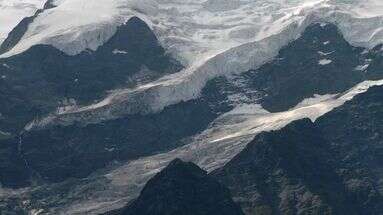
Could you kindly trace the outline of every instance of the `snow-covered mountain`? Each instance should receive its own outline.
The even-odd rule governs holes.
[[[64,112],[59,117],[65,118],[72,113],[77,115],[90,110],[99,109],[104,118],[114,117],[108,116],[108,106],[113,105],[134,106],[126,103],[141,103],[144,107],[132,110],[124,108],[126,113],[133,114],[137,112],[156,112],[162,110],[166,106],[198,97],[203,87],[207,81],[219,75],[226,75],[243,72],[260,66],[277,55],[279,49],[298,37],[307,26],[316,22],[325,22],[336,23],[342,32],[346,40],[352,45],[372,48],[382,42],[382,4],[377,1],[363,2],[325,1],[194,1],[187,2],[167,1],[111,1],[105,2],[99,1],[85,2],[78,0],[52,2],[58,6],[40,14],[30,25],[18,44],[1,57],[8,57],[21,52],[36,44],[49,44],[71,55],[77,54],[87,49],[95,50],[109,39],[116,31],[117,27],[128,20],[133,16],[143,19],[153,30],[166,50],[182,62],[187,67],[181,72],[170,76],[166,76],[157,81],[130,89],[116,91],[99,103]]]
[[[118,208],[138,196],[147,181],[176,157],[191,161],[209,172],[222,168],[239,153],[261,132],[281,129],[295,120],[309,118],[314,121],[353,100],[356,95],[363,94],[371,87],[383,85],[383,2],[379,0],[354,1],[334,0],[153,0],[51,0],[47,2],[30,1],[21,6],[0,1],[0,25],[7,23],[2,34],[8,36],[0,46],[0,157],[0,182],[6,189],[0,189],[0,210],[11,205],[23,211],[40,214],[95,214]],[[10,17],[19,17],[11,21],[2,21]]]
[[[261,40],[282,31],[293,23],[302,25],[305,19],[310,19],[305,22],[315,22],[319,20],[330,21],[338,24],[345,36],[352,44],[373,47],[381,42],[381,25],[382,3],[376,0],[362,1],[307,0],[295,1],[239,1],[217,0],[206,1],[202,0],[194,1],[165,1],[157,0],[137,1],[133,0],[125,1],[116,0],[87,2],[80,0],[50,1],[57,7],[43,12],[29,27],[23,39],[7,56],[13,55],[21,52],[36,44],[51,44],[69,54],[75,54],[87,49],[95,50],[115,33],[117,27],[134,15],[146,21],[155,32],[165,47],[192,65],[195,61],[201,60],[201,56],[208,58],[243,44]]]

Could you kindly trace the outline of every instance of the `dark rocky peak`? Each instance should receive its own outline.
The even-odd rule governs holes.
[[[298,66],[314,63],[319,66],[316,68],[321,68],[320,66],[330,65],[332,63],[338,64],[343,63],[349,64],[353,58],[358,59],[364,50],[363,48],[353,47],[345,40],[342,34],[336,25],[329,23],[318,23],[308,26],[302,34],[301,37],[291,43],[287,46],[281,49],[279,58],[282,58],[282,61],[286,61],[290,64]],[[324,63],[320,64],[322,59],[332,60],[332,62]],[[291,53],[297,53],[294,55]]]
[[[109,90],[130,87],[134,85],[156,79],[166,74],[177,72],[183,68],[181,64],[166,54],[164,49],[160,46],[158,40],[148,26],[140,18],[133,17],[125,24],[119,27],[113,37],[95,51],[86,51],[74,56],[70,56],[50,45],[37,45],[20,54],[4,59],[0,59],[0,77],[5,77],[0,80],[0,96],[2,100],[0,111],[4,116],[0,120],[0,130],[6,128],[10,131],[19,129],[34,118],[55,110],[65,100],[70,100],[77,105],[84,105],[92,103],[103,98]],[[18,111],[20,121],[14,122],[16,120],[8,117]],[[9,118],[8,122],[3,121]]]
[[[191,162],[185,162],[178,158],[176,158],[168,164],[169,165],[156,176],[157,180],[161,180],[164,178],[175,178],[175,180],[184,179],[200,179],[204,177],[207,177],[207,172],[203,170],[193,163]],[[154,178],[152,178],[154,179],[150,182],[155,184],[156,182]],[[148,183],[148,187],[149,185],[151,183]]]
[[[349,44],[344,38],[341,32],[336,25],[335,25],[331,23],[316,23],[307,27],[299,40],[301,41],[308,46],[311,46],[312,49],[326,49],[331,50],[331,48],[337,48],[337,46],[348,46]]]
[[[53,8],[57,6],[54,4],[54,0],[47,0],[44,5],[43,8],[43,10],[48,10]]]
[[[142,20],[137,17],[133,17],[124,24],[118,27],[116,33],[103,45],[96,50],[93,54],[97,56],[97,58],[106,58],[109,60],[103,63],[114,63],[114,61],[129,61],[127,60],[133,61],[142,62],[139,69],[141,69],[142,65],[146,66],[150,70],[160,73],[171,73],[176,72],[182,68],[182,65],[175,60],[170,58],[165,52],[164,48],[160,46],[159,42],[156,36],[147,24]]]
[[[269,132],[264,132],[256,136],[256,137],[253,141],[249,143],[247,147],[226,166],[229,167],[232,163],[236,163],[248,159],[255,164],[259,165],[263,168],[279,168],[284,166],[288,167],[293,164],[299,166],[301,162],[293,163],[294,160],[306,158],[307,157],[295,157],[296,153],[300,153],[304,151],[310,152],[313,147],[320,149],[324,141],[313,122],[309,119],[304,119],[302,120],[296,121],[288,125],[284,128],[280,130]],[[297,171],[301,168],[292,168],[292,170]],[[301,154],[309,156],[306,152]],[[307,158],[308,162],[312,159]]]
[[[345,39],[337,27],[333,24],[318,23],[308,26],[299,38],[280,50],[279,55],[272,61],[255,70],[246,72],[241,76],[249,83],[249,87],[254,89],[262,93],[261,102],[263,107],[272,112],[283,111],[293,107],[306,98],[312,97],[316,94],[332,94],[344,92],[353,86],[365,80],[372,79],[378,79],[383,77],[383,66],[378,53],[360,48],[351,46]]]
[[[202,215],[230,215],[243,214],[240,208],[232,200],[228,189],[216,181],[205,172],[193,163],[189,163],[176,159],[170,163],[167,167],[151,179],[148,182],[137,199],[132,202],[125,208],[115,212],[107,213],[108,214],[135,215]]]
[[[158,49],[163,52],[163,50],[160,46],[155,35],[146,23],[142,20],[137,17],[133,17],[124,24],[118,27],[116,32],[104,45],[99,48],[100,51],[113,51],[114,49],[118,49],[123,52],[123,51],[138,52],[148,52],[152,51],[154,52]]]

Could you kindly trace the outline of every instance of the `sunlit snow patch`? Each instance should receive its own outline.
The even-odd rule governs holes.
[[[364,65],[358,65],[355,69],[355,70],[360,71],[366,71],[370,64],[366,64]]]
[[[124,50],[115,49],[111,52],[114,54],[127,54],[128,52]]]
[[[332,63],[332,60],[326,59],[323,59],[319,60],[318,64],[324,66],[324,65],[328,65],[328,64]]]

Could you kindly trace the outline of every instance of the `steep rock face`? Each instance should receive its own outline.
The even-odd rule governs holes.
[[[167,73],[173,73],[179,71],[182,67],[179,63],[166,54],[164,50],[159,44],[157,39],[149,27],[140,19],[133,17],[124,25],[120,26],[114,36],[96,51],[86,51],[71,57],[51,46],[43,45],[34,46],[24,53],[5,59],[0,59],[0,73],[1,77],[0,92],[1,103],[0,112],[2,116],[0,120],[0,130],[15,132],[23,128],[27,122],[54,110],[59,106],[70,106],[91,103],[104,96],[108,90],[134,85],[138,82],[143,82],[157,78]]]
[[[351,101],[320,118],[316,123],[323,131],[326,138],[346,169],[341,172],[349,190],[354,193],[357,201],[362,201],[365,207],[375,203],[373,198],[376,194],[370,190],[375,186],[382,195],[383,193],[383,140],[382,136],[383,132],[383,102],[383,87],[372,87],[367,92],[356,97]],[[362,176],[355,179],[355,172],[345,171],[350,168],[354,169]],[[371,177],[362,177],[368,175]],[[380,212],[383,213],[383,208]]]
[[[260,134],[238,155],[223,168],[211,173],[218,179],[229,187],[233,194],[234,199],[239,203],[247,214],[382,214],[383,210],[382,185],[382,173],[383,157],[381,151],[382,141],[380,137],[382,104],[383,87],[373,87],[365,93],[358,96],[344,105],[318,119],[314,124],[307,120],[296,121],[279,131]]]
[[[151,179],[146,185],[138,198],[130,203],[124,208],[118,211],[108,213],[106,214],[133,215],[153,215],[157,214],[176,215],[237,215],[243,214],[239,206],[234,203],[227,188],[222,185],[193,163],[186,163],[178,159],[171,162],[167,167]]]
[[[368,65],[367,69],[367,73],[369,73],[369,77],[372,79],[379,79],[382,77],[380,76],[383,66],[383,44],[377,46],[373,49],[370,52],[367,56],[367,63],[364,65]]]
[[[30,174],[23,158],[19,155],[18,150],[18,146],[17,142],[7,138],[7,139],[0,140],[0,185],[8,187],[18,187],[20,184],[29,185],[29,178]]]
[[[309,120],[305,119],[291,124],[279,131],[260,134],[238,155],[223,168],[211,174],[228,186],[232,190],[234,199],[239,202],[247,214],[341,214],[345,212],[356,215],[354,206],[347,196],[341,179],[336,173],[332,156],[326,148],[326,143],[321,134]]]

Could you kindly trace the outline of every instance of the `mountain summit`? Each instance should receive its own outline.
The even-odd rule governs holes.
[[[232,200],[228,189],[215,180],[193,163],[186,163],[179,159],[175,159],[164,169],[150,180],[143,189],[139,197],[131,202],[125,208],[115,212],[106,213],[112,215],[161,215],[237,215],[243,215],[241,210]]]

